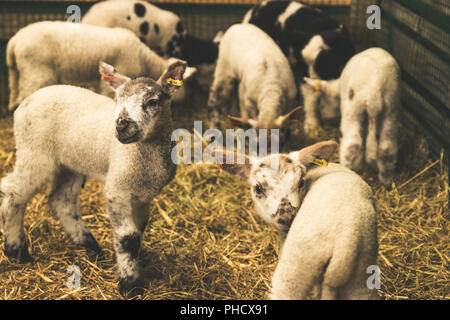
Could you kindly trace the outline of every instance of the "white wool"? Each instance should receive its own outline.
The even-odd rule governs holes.
[[[251,125],[255,128],[270,128],[274,120],[283,113],[292,109],[295,105],[297,91],[294,78],[288,61],[276,43],[264,32],[256,26],[249,24],[238,24],[230,27],[223,36],[219,48],[219,55],[216,67],[208,105],[209,108],[221,108],[225,101],[238,95],[241,117],[250,120]],[[237,81],[238,94],[234,94],[234,85]]]
[[[305,299],[313,288],[319,289],[319,298],[324,299],[377,299],[377,291],[367,288],[367,267],[376,264],[377,254],[377,234],[376,213],[373,206],[372,194],[370,188],[358,175],[342,166],[331,162],[328,166],[315,168],[308,171],[305,177],[305,183],[309,186],[300,208],[291,226],[283,245],[277,266],[272,279],[271,299]]]
[[[379,48],[370,48],[352,57],[344,68],[340,78],[336,80],[318,82],[318,80],[305,78],[310,91],[314,91],[313,87],[319,88],[318,93],[311,93],[310,97],[320,97],[320,109],[324,111],[331,110],[331,114],[340,111],[341,117],[340,127],[342,135],[342,140],[340,156],[340,164],[357,171],[361,168],[365,150],[365,161],[378,171],[379,180],[384,183],[388,183],[394,172],[398,149],[397,140],[398,114],[400,106],[401,89],[400,84],[401,79],[399,66],[393,57],[386,50]],[[362,135],[367,130],[367,136]]]
[[[115,65],[118,71],[133,78],[144,76],[157,80],[163,72],[171,63],[170,59],[163,59],[142,43],[131,31],[121,28],[109,28],[63,22],[55,22],[45,21],[28,25],[20,30],[9,40],[7,48],[7,63],[9,70],[10,101],[9,108],[11,110],[18,106],[26,97],[42,87],[55,84],[67,84],[84,87],[113,98],[114,94],[109,87],[102,83],[98,71],[98,62],[103,61]],[[183,98],[183,91],[179,94],[179,99]]]

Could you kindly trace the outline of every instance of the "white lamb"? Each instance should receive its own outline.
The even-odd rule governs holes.
[[[145,43],[153,50],[161,55],[180,58],[181,52],[181,43],[186,34],[186,32],[180,19],[177,15],[172,12],[161,9],[145,1],[131,0],[111,0],[99,2],[93,5],[83,17],[81,23],[107,27],[119,27],[126,28],[132,31]]]
[[[98,61],[105,61],[116,66],[118,71],[133,78],[144,76],[158,79],[163,72],[176,59],[163,59],[142,43],[131,31],[120,28],[110,28],[64,22],[55,22],[45,21],[28,25],[17,32],[9,41],[7,47],[7,63],[9,70],[9,80],[10,94],[9,109],[13,110],[29,95],[43,87],[55,84],[68,84],[87,88],[102,94],[113,97],[113,91],[101,81],[98,72]],[[185,79],[195,72],[195,68],[187,68]],[[183,91],[176,99],[183,100]]]
[[[365,142],[365,161],[371,166],[378,170],[378,178],[383,183],[388,183],[394,173],[397,157],[398,148],[397,143],[397,115],[400,107],[401,81],[400,69],[394,58],[386,51],[380,48],[370,48],[354,56],[346,65],[339,79],[328,81],[306,78],[306,82],[316,89],[320,97],[320,105],[321,109],[336,110],[338,114],[340,106],[342,140],[340,154],[340,162],[347,167],[358,171],[362,164]],[[367,137],[362,136],[367,129]]]
[[[325,141],[288,154],[274,154],[258,159],[249,159],[248,164],[221,164],[222,168],[245,179],[251,186],[251,191],[256,211],[264,220],[279,230],[281,251],[278,264],[272,279],[271,299],[305,299],[314,289],[321,299],[377,299],[376,290],[368,288],[367,281],[370,276],[367,272],[367,268],[376,264],[377,258],[377,221],[370,187],[354,172],[338,164],[326,163],[337,147],[335,141]]]
[[[239,104],[242,117],[230,117],[234,124],[245,127],[262,128],[280,128],[288,117],[293,113],[283,114],[295,106],[297,93],[295,81],[287,59],[274,41],[264,32],[256,26],[248,24],[238,24],[230,27],[225,33],[220,42],[218,59],[208,101],[208,109],[212,128],[220,128],[219,115],[220,109],[226,105],[233,98],[237,98],[234,89],[237,81]]]
[[[31,260],[23,228],[24,214],[27,203],[38,190],[47,183],[52,183],[52,188],[49,197],[49,205],[69,237],[74,243],[85,246],[98,252],[100,247],[82,219],[77,204],[77,198],[85,178],[93,178],[105,183],[106,208],[114,231],[114,242],[118,267],[120,293],[125,293],[141,285],[137,259],[142,235],[148,220],[150,200],[175,176],[176,166],[169,157],[173,146],[170,138],[173,131],[170,104],[171,97],[181,83],[186,67],[184,62],[178,61],[171,65],[158,81],[142,77],[133,80],[116,72],[112,66],[102,63],[99,70],[116,93],[114,100],[83,88],[64,85],[48,86],[37,91],[24,100],[14,114],[14,130],[17,154],[14,170],[1,181],[0,192],[3,196],[0,208],[5,239],[4,250],[6,256],[24,261]]]

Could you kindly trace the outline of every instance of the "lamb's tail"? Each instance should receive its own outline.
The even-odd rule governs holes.
[[[19,73],[17,69],[16,61],[15,56],[15,37],[12,37],[9,41],[7,45],[6,58],[6,62],[8,67],[9,79],[9,85],[10,95],[8,109],[11,111],[15,109],[18,105],[17,98],[18,100],[18,89]]]

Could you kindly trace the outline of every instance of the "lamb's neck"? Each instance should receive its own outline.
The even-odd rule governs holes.
[[[173,126],[171,121],[166,123],[162,123],[155,127],[151,135],[148,135],[146,139],[136,144],[137,148],[141,153],[150,150],[159,150],[162,152],[167,152],[169,149],[169,154],[172,147],[171,137],[173,130]]]

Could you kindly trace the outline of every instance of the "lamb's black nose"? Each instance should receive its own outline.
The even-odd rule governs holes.
[[[116,130],[119,132],[121,132],[127,129],[129,126],[131,122],[125,119],[121,118],[118,118],[116,124]]]

